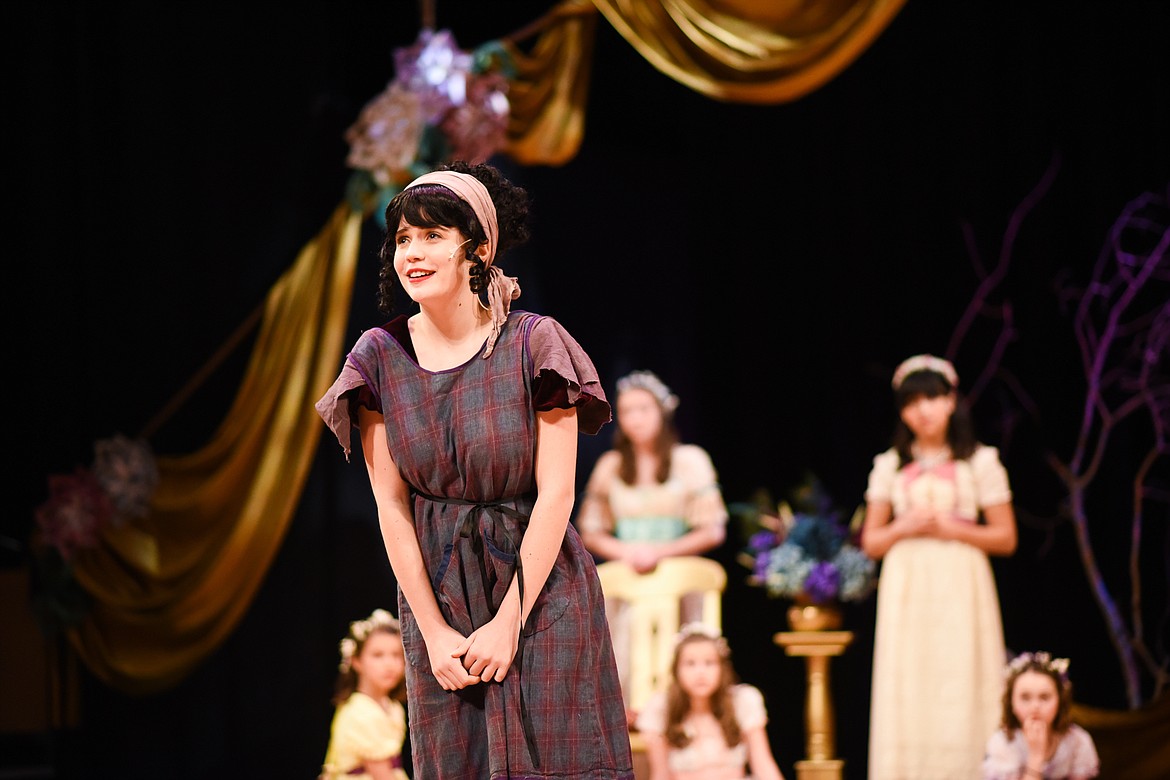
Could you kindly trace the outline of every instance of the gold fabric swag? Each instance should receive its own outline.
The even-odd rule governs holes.
[[[362,222],[369,215],[342,204],[267,295],[257,339],[232,406],[206,447],[189,455],[159,459],[160,480],[149,517],[107,531],[99,548],[82,555],[76,563],[76,577],[95,602],[91,613],[68,636],[82,660],[101,680],[127,693],[150,693],[178,683],[224,641],[245,613],[278,550],[297,507],[323,428],[313,406],[340,368]],[[792,100],[820,86],[842,70],[877,37],[905,0],[834,1],[821,3],[669,0],[566,0],[526,30],[502,41],[518,66],[509,88],[511,111],[504,153],[525,165],[561,165],[573,158],[581,144],[598,11],[650,62],[668,76],[719,100],[764,103]]]
[[[276,553],[294,513],[323,427],[312,405],[337,372],[350,304],[363,215],[342,205],[267,295],[260,330],[232,407],[208,444],[190,456],[159,458],[159,483],[148,519],[107,531],[102,546],[77,560],[76,576],[95,603],[86,620],[69,635],[80,657],[96,675],[115,688],[131,693],[150,693],[177,683],[224,641],[247,610]]]

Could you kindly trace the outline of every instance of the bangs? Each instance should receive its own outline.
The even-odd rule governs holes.
[[[949,394],[954,389],[948,381],[940,374],[933,371],[925,370],[914,372],[906,376],[896,393],[896,401],[899,408],[903,407],[911,400],[920,396],[931,398]]]
[[[453,227],[463,229],[468,226],[471,215],[470,207],[444,187],[424,184],[413,187],[400,193],[392,200],[387,209],[386,220],[387,228],[391,233],[397,230],[402,221],[416,227]]]

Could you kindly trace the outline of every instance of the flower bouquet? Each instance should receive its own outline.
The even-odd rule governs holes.
[[[748,583],[764,588],[770,596],[787,598],[819,605],[862,601],[874,591],[877,581],[876,564],[861,551],[856,540],[863,514],[858,509],[849,525],[845,525],[816,476],[808,475],[804,483],[794,491],[791,502],[780,502],[774,515],[767,507],[741,508],[739,514],[745,528],[747,543],[738,560],[751,571]]]

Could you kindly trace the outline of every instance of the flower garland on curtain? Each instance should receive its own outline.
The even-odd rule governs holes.
[[[500,42],[490,42],[470,53],[459,49],[450,31],[423,30],[414,44],[394,51],[395,74],[385,90],[366,104],[355,123],[344,134],[351,148],[346,163],[355,170],[347,188],[347,197],[355,210],[370,207],[381,222],[388,201],[413,179],[455,159],[480,164],[505,147],[510,107],[507,95],[509,82],[515,75],[514,64]]]
[[[74,579],[72,566],[76,556],[98,544],[103,531],[146,516],[159,478],[157,463],[147,441],[117,435],[94,444],[94,462],[88,467],[77,467],[72,474],[55,474],[48,477],[48,498],[36,509],[31,549],[33,553],[34,586],[33,607],[44,631],[51,633],[78,624],[89,608],[89,597]]]

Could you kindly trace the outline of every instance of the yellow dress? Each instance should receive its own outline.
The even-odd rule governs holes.
[[[984,746],[999,722],[1005,655],[1001,614],[993,574],[986,553],[970,545],[952,540],[909,538],[896,542],[882,559],[878,589],[873,662],[869,756],[869,780],[980,780]],[[963,521],[976,522],[980,508],[1011,502],[1008,480],[995,448],[980,446],[968,460],[950,460],[930,467],[914,462],[900,467],[897,453],[891,449],[875,457],[866,494],[867,501],[889,501],[896,515],[910,507],[923,505],[950,512]]]
[[[363,766],[365,761],[400,759],[406,732],[405,709],[399,701],[390,700],[387,710],[364,693],[354,692],[335,712],[331,728],[331,737],[319,780],[334,780],[338,778],[349,780],[360,780],[371,777],[363,771],[354,771]],[[395,770],[396,780],[409,780],[406,772],[400,767]]]

